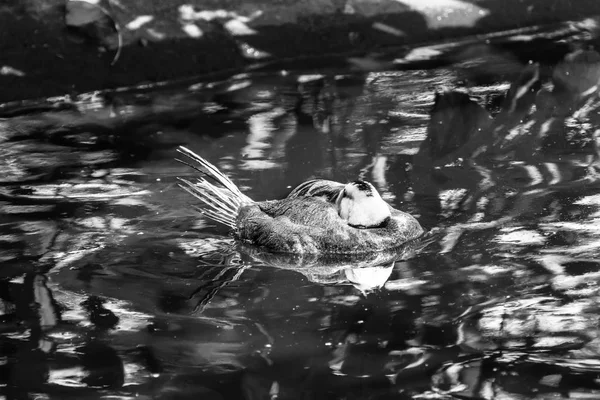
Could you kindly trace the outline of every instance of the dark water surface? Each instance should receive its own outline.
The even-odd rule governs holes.
[[[595,97],[587,103],[587,111],[565,119],[561,139],[552,138],[538,148],[525,141],[503,155],[480,163],[448,162],[435,166],[418,150],[428,131],[435,90],[466,82],[469,69],[453,68],[322,77],[275,74],[240,79],[210,87],[162,90],[149,94],[124,93],[110,97],[92,96],[62,109],[17,113],[0,120],[0,390],[7,399],[383,399],[515,399],[600,398],[599,280],[600,276],[600,176],[595,167]],[[301,182],[315,176],[344,181],[362,178],[373,182],[384,198],[399,209],[413,213],[427,229],[436,228],[432,243],[410,258],[376,267],[313,264],[309,259],[274,257],[237,247],[224,228],[206,220],[193,209],[194,199],[176,186],[176,177],[194,177],[194,171],[174,161],[177,145],[185,145],[217,165],[254,200],[280,198]],[[511,82],[517,81],[521,66],[494,81],[469,83],[471,96],[495,116]],[[528,125],[520,117],[512,136],[527,136],[541,120]],[[473,125],[441,115],[444,126]],[[457,103],[456,115],[474,115],[465,104]]]

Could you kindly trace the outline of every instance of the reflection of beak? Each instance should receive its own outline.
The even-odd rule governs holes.
[[[387,266],[380,266],[357,268],[349,268],[344,270],[346,278],[359,290],[364,293],[373,290],[381,288],[387,281],[391,275],[396,261]]]

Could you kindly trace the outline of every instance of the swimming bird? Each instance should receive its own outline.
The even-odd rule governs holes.
[[[370,253],[393,249],[422,235],[424,231],[416,219],[409,214],[395,209],[383,200],[373,185],[366,181],[358,180],[345,184],[329,180],[315,179],[299,184],[285,199],[256,202],[241,192],[237,186],[213,165],[182,145],[177,151],[191,160],[194,164],[178,160],[204,174],[195,182],[180,178],[180,186],[202,202],[205,207],[197,209],[206,216],[231,228],[236,238],[243,242],[259,246],[276,253],[349,254]]]

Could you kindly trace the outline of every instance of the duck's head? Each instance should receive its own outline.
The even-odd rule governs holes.
[[[379,194],[372,184],[358,180],[347,184],[337,197],[336,204],[339,215],[342,219],[346,220],[349,225],[358,228],[373,228],[380,227],[389,221],[391,216],[391,212],[389,207]]]

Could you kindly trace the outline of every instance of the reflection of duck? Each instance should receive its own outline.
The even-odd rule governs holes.
[[[366,293],[373,290],[378,289],[383,287],[390,277],[395,265],[396,264],[392,263],[388,265],[375,266],[363,268],[349,268],[344,270],[344,274],[347,280],[354,286],[363,293]]]
[[[241,245],[236,248],[242,254],[249,256],[253,263],[261,264],[280,269],[291,270],[303,275],[311,282],[323,285],[340,285],[351,284],[364,294],[382,288],[389,278],[394,268],[396,261],[412,258],[433,242],[434,235],[425,235],[415,240],[411,240],[402,245],[391,250],[386,250],[375,253],[349,254],[292,254],[272,253],[255,246]]]
[[[208,208],[200,211],[206,216],[233,229],[240,240],[264,247],[272,252],[353,254],[376,252],[397,247],[421,235],[423,230],[415,218],[388,205],[369,182],[357,181],[347,184],[324,180],[307,181],[296,188],[285,199],[259,202],[255,202],[245,195],[214,166],[186,148],[182,147],[178,150],[199,165],[191,166],[223,187],[216,186],[203,177],[194,183],[181,178],[182,188],[201,200]]]

